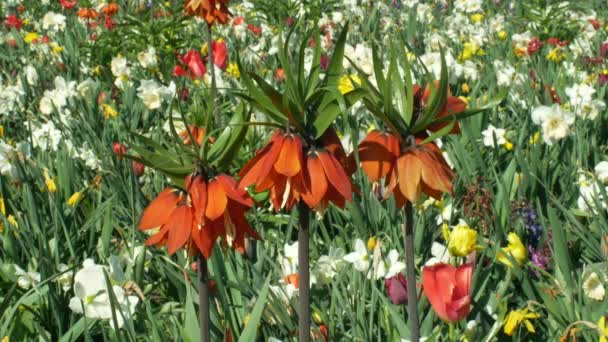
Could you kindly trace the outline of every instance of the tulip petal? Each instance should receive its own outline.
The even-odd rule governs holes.
[[[179,194],[180,194],[179,190],[172,188],[166,188],[149,204],[144,211],[140,222],[138,226],[139,230],[146,230],[159,227],[166,223],[171,214],[177,205],[180,198]]]
[[[227,203],[227,197],[225,192],[220,182],[216,178],[208,182],[208,197],[207,206],[205,212],[205,217],[211,220],[214,220],[223,215],[226,209]]]

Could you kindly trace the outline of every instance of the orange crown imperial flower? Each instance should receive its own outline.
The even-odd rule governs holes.
[[[269,190],[271,199],[274,209],[278,211],[282,208],[291,209],[295,202],[302,200],[312,209],[321,209],[327,207],[330,201],[340,207],[344,206],[346,201],[351,201],[353,187],[349,176],[335,154],[331,151],[336,146],[313,148],[305,145],[301,138],[295,134],[282,132],[278,129],[272,136],[267,145],[257,152],[256,156],[241,170],[239,187],[245,188],[255,185],[254,191],[259,192]]]
[[[244,239],[245,235],[255,239],[260,239],[257,233],[250,227],[245,218],[245,211],[253,206],[253,201],[244,190],[238,189],[236,181],[228,175],[221,174],[209,180],[203,174],[197,174],[186,177],[186,191],[173,188],[166,188],[158,196],[145,210],[138,228],[142,230],[161,228],[158,232],[146,241],[146,245],[167,246],[170,256],[183,247],[188,247],[200,251],[207,259],[211,256],[212,250],[216,240],[221,237],[224,243],[242,253],[244,249]]]
[[[447,97],[444,105],[435,118],[440,118],[447,117],[453,114],[457,114],[465,111],[467,107],[467,103],[460,98],[451,96],[451,92],[448,86],[447,93]],[[418,101],[421,107],[425,107],[429,104],[431,93],[430,85],[427,85],[423,92],[420,86],[415,85],[413,90],[415,99]],[[450,124],[449,120],[427,127],[428,131],[436,132]],[[460,128],[458,122],[455,122],[453,127],[449,133],[454,134],[460,133]],[[439,82],[435,81],[434,86],[436,92],[439,87]]]
[[[185,0],[184,8],[186,13],[191,16],[196,16],[204,19],[208,25],[213,25],[217,21],[222,24],[227,24],[230,13],[227,7],[229,0]]]
[[[412,202],[416,201],[422,192],[436,199],[440,200],[443,193],[452,193],[453,189],[452,185],[455,175],[445,160],[439,148],[432,141],[423,145],[419,145],[424,138],[416,138],[413,146],[402,147],[397,136],[390,133],[384,133],[374,130],[359,144],[359,154],[362,168],[372,183],[386,177],[387,192],[385,198],[394,193],[398,207],[402,207],[407,201]]]
[[[91,8],[80,8],[77,12],[77,16],[83,19],[96,19],[99,15],[99,13],[95,10]]]

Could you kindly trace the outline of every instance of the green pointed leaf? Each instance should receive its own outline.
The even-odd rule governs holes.
[[[319,114],[315,119],[313,124],[315,131],[315,139],[320,138],[323,134],[331,125],[335,120],[344,110],[337,101],[333,101],[333,102],[321,109],[320,110]],[[346,109],[350,108],[351,106],[362,99],[365,94],[365,90],[359,88],[343,95],[344,100]]]
[[[269,290],[270,277],[267,277],[265,282],[258,296],[258,298],[251,313],[250,318],[244,330],[239,339],[239,342],[256,341],[258,326],[262,317],[262,314],[266,305],[266,300]]]
[[[244,140],[247,130],[249,126],[244,124],[249,120],[252,111],[246,111],[243,104],[241,103],[227,126],[214,144],[209,149],[208,160],[210,164],[217,167],[222,166],[227,166],[236,154],[236,152],[240,147]]]

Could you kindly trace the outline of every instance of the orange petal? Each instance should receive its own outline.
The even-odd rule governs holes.
[[[404,197],[410,202],[414,202],[419,196],[421,189],[420,183],[421,171],[422,166],[419,159],[410,151],[408,151],[397,160],[397,169],[399,188]]]
[[[152,201],[144,211],[138,227],[141,230],[146,230],[159,227],[166,223],[173,210],[175,209],[180,198],[179,194],[179,190],[172,188],[166,188]]]
[[[426,151],[422,149],[415,152],[415,153],[421,162],[421,174],[422,180],[429,188],[446,193],[452,193],[452,184],[450,179],[450,175],[446,173],[441,164],[432,153]]]
[[[319,152],[317,154],[325,172],[325,174],[330,184],[348,201],[352,201],[352,190],[350,178],[347,175],[342,167],[332,155],[326,152]]]
[[[223,232],[222,220],[216,220],[214,221],[207,221],[205,225],[199,231],[199,235],[194,239],[197,246],[205,258],[205,259],[209,259],[212,253],[213,248],[217,239]]]
[[[222,185],[216,178],[208,182],[208,201],[205,213],[207,219],[214,220],[223,215],[226,209],[227,203],[227,197]]]
[[[302,197],[310,208],[315,208],[325,195],[328,186],[327,181],[323,167],[316,153],[310,153],[306,159],[306,168],[304,174],[304,185],[310,191]]]
[[[145,241],[145,245],[148,246],[160,246],[165,244],[167,239],[168,229],[169,227],[165,224],[157,233],[150,237]]]
[[[197,175],[193,177],[189,176],[186,179],[186,184],[187,190],[191,200],[192,205],[195,211],[195,219],[198,224],[204,220],[204,214],[206,209],[207,203],[207,185],[206,181],[202,175]]]
[[[274,168],[277,173],[290,177],[294,176],[301,171],[302,163],[302,143],[300,139],[293,135],[287,135],[284,139],[279,155],[274,164]]]
[[[346,173],[350,176],[354,174],[357,168],[356,162],[354,156],[351,154],[347,156],[342,145],[341,141],[333,127],[329,127],[319,139],[320,144],[323,148],[334,156],[342,166]]]
[[[229,198],[245,206],[249,207],[253,206],[253,201],[245,190],[237,188],[237,182],[231,177],[225,174],[221,174],[215,177],[218,182],[219,182],[227,196]]]
[[[192,208],[184,205],[175,209],[168,222],[165,226],[168,228],[168,237],[167,246],[169,255],[171,255],[184,246],[189,239],[192,228],[193,218]]]

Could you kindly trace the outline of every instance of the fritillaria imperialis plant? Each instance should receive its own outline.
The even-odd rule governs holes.
[[[279,60],[285,76],[283,89],[275,89],[261,77],[251,72],[243,72],[241,80],[247,89],[241,96],[272,120],[268,125],[277,127],[269,141],[241,171],[239,186],[256,192],[269,191],[271,201],[275,210],[290,210],[297,204],[300,224],[298,241],[299,279],[299,341],[310,341],[309,274],[309,218],[311,210],[322,212],[330,203],[343,208],[345,203],[352,200],[353,186],[350,179],[354,169],[353,160],[348,158],[332,125],[337,116],[355,102],[361,99],[363,93],[360,89],[342,96],[338,90],[338,85],[343,69],[343,56],[348,24],[339,35],[325,78],[321,79],[321,55],[320,38],[318,30],[313,34],[313,60],[309,72],[306,71],[304,56],[310,40],[304,40],[300,45],[299,50],[292,54],[289,47],[289,37],[279,52]]]
[[[413,235],[413,213],[412,204],[419,200],[425,194],[439,200],[445,192],[451,195],[456,174],[449,166],[434,140],[446,135],[460,132],[457,120],[479,112],[495,104],[495,101],[475,110],[467,110],[465,101],[451,95],[448,84],[447,67],[442,53],[440,81],[436,81],[428,77],[426,86],[414,85],[412,79],[411,68],[406,57],[397,59],[397,55],[406,56],[404,46],[393,44],[390,50],[390,61],[386,75],[383,70],[384,66],[376,48],[373,49],[375,84],[369,81],[369,76],[360,70],[361,87],[356,88],[365,90],[363,101],[368,111],[381,119],[385,126],[385,130],[372,130],[360,144],[358,150],[361,166],[371,182],[378,182],[383,179],[386,187],[385,198],[394,195],[397,206],[404,209],[405,222],[404,227],[404,243],[407,265],[408,320],[410,324],[411,341],[419,341],[419,329],[416,286]]]

